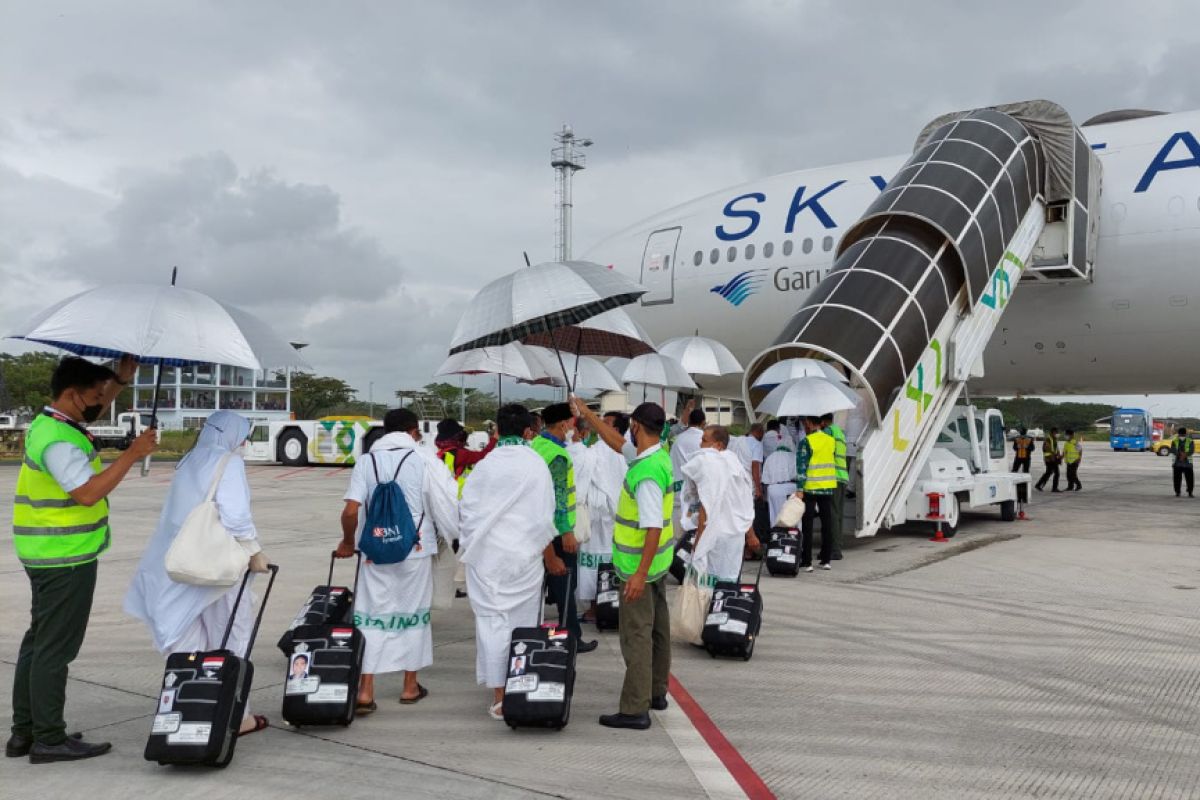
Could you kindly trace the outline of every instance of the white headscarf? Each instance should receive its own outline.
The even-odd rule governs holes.
[[[147,622],[159,651],[168,652],[207,607],[228,590],[221,587],[205,587],[176,583],[167,575],[164,562],[165,555],[188,514],[205,499],[222,458],[230,454],[215,496],[222,523],[233,537],[242,541],[249,552],[257,552],[256,532],[250,512],[250,495],[243,459],[235,453],[248,436],[252,426],[246,418],[228,411],[218,411],[210,416],[201,430],[194,447],[178,464],[158,525],[147,546],[124,601],[124,611]]]

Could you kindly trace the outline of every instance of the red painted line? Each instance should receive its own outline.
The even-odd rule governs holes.
[[[278,480],[284,479],[296,474],[312,469],[309,465],[304,467],[298,468],[275,476],[275,479]]]
[[[669,691],[701,736],[717,756],[745,793],[750,800],[775,800],[775,796],[762,779],[729,741],[698,703],[672,674],[669,678]]]
[[[344,470],[348,468],[344,465],[339,465],[335,468],[329,468],[326,473],[323,477],[328,477],[335,476],[343,474]]]

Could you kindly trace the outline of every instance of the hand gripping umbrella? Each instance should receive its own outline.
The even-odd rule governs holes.
[[[152,426],[156,426],[163,367],[213,363],[255,369],[296,367],[309,368],[295,349],[254,316],[224,304],[198,291],[175,287],[173,273],[171,286],[140,284],[111,285],[89,290],[52,305],[5,337],[57,347],[80,356],[117,359],[126,354],[159,365],[152,405]]]

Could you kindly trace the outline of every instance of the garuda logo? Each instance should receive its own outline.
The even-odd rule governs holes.
[[[713,287],[710,291],[719,295],[735,306],[739,306],[750,296],[758,291],[765,277],[765,270],[757,269],[742,272],[731,278],[727,283]]]

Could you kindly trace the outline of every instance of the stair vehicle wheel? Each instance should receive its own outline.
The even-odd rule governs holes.
[[[1009,500],[1001,503],[1000,506],[1000,512],[1002,521],[1008,522],[1012,522],[1016,520],[1016,500]]]

